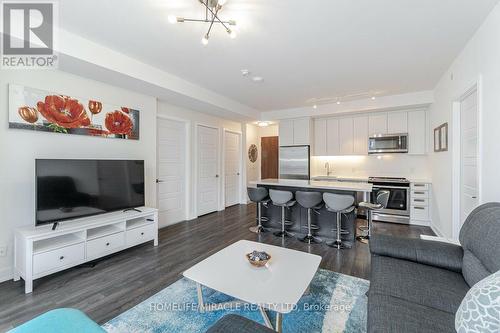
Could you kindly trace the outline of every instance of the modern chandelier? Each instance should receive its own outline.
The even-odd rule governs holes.
[[[205,19],[198,19],[179,17],[173,15],[168,17],[169,22],[173,24],[177,23],[192,22],[200,22],[209,24],[208,30],[204,36],[201,41],[203,45],[207,45],[209,40],[211,31],[214,24],[218,24],[222,25],[230,37],[234,39],[237,35],[235,31],[229,28],[229,26],[235,26],[237,21],[231,20],[224,21],[219,18],[219,13],[227,1],[228,0],[198,0],[205,8]]]

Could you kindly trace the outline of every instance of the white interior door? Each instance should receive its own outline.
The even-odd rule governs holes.
[[[460,107],[460,166],[461,170],[460,175],[460,228],[467,217],[472,210],[477,207],[479,203],[478,196],[478,146],[478,118],[477,95],[476,89],[461,100]]]
[[[198,216],[213,212],[218,210],[219,186],[218,162],[219,150],[218,129],[199,125],[197,127],[197,137],[198,157],[197,161],[198,167],[197,209],[197,214]]]
[[[157,172],[158,176],[157,185],[157,192],[159,215],[159,225],[164,226],[172,224],[186,219],[186,128],[184,123],[166,119],[158,118],[157,125],[157,161],[158,165]]]
[[[241,168],[240,164],[241,158],[240,141],[241,139],[239,134],[231,132],[225,132],[224,137],[224,146],[225,156],[224,160],[225,184],[225,207],[231,206],[239,203],[241,177],[240,172]]]

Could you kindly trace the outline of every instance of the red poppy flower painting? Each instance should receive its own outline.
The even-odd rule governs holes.
[[[9,128],[13,128],[64,134],[72,134],[99,137],[138,140],[139,136],[140,112],[132,108],[108,104],[96,98],[83,98],[31,88],[19,85],[9,84]]]
[[[66,96],[50,95],[45,97],[45,102],[38,102],[37,105],[38,111],[50,122],[67,129],[70,128],[77,128],[90,125],[90,121],[82,104],[77,100]]]
[[[133,127],[133,123],[129,116],[121,111],[116,110],[113,112],[107,113],[105,120],[105,125],[109,132],[113,134],[130,135]]]

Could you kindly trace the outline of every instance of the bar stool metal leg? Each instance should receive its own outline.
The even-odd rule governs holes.
[[[281,226],[281,231],[275,232],[274,235],[278,237],[292,237],[295,235],[285,230],[286,221],[285,216],[285,206],[282,206]]]
[[[249,228],[250,231],[254,233],[258,233],[265,232],[268,230],[262,226],[262,223],[263,219],[261,215],[261,202],[259,202],[257,203],[258,213],[258,225],[254,227]]]
[[[317,243],[322,243],[322,239],[319,238],[312,235],[311,222],[311,208],[309,208],[307,209],[308,217],[308,234],[305,236],[298,239],[301,241],[310,244],[314,243],[319,244]]]
[[[350,249],[351,245],[344,243],[341,239],[341,218],[342,216],[341,212],[337,212],[336,221],[336,237],[335,241],[325,243],[329,246],[339,249]]]
[[[362,243],[367,244],[368,244],[371,234],[372,216],[372,212],[373,211],[369,210],[367,212],[367,222],[366,235],[361,235],[357,237],[355,238]]]

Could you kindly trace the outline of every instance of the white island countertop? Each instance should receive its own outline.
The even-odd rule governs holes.
[[[367,192],[372,192],[372,184],[368,183],[360,182],[336,181],[325,181],[303,180],[277,179],[264,179],[262,180],[252,181],[248,182],[252,185],[261,185],[278,186],[289,187],[310,188],[317,189],[346,191]]]

